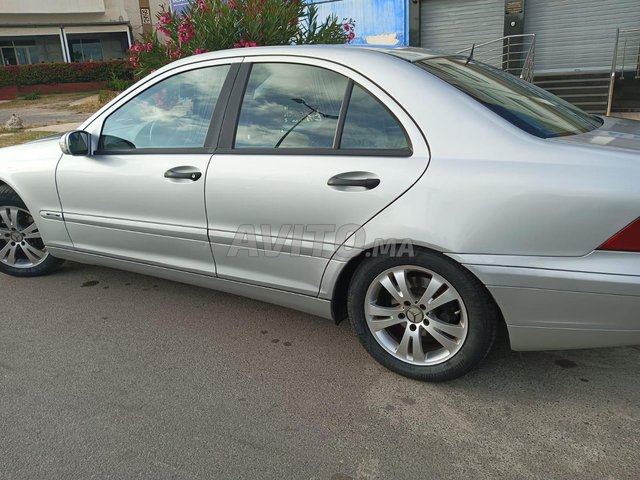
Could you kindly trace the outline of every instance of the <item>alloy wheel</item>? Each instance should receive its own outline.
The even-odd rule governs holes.
[[[48,255],[37,226],[32,216],[27,210],[14,206],[0,206],[0,262],[14,268],[31,268],[40,264],[45,261]]]
[[[440,364],[450,359],[462,348],[468,332],[467,310],[459,293],[446,279],[431,270],[413,265],[403,265],[386,270],[374,279],[367,291],[364,309],[367,324],[376,341],[389,353],[397,359],[410,364],[423,366]]]

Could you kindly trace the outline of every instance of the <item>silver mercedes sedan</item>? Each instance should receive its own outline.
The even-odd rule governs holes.
[[[402,375],[429,382],[456,378],[480,363],[491,348],[497,329],[506,324],[512,349],[526,351],[640,344],[640,122],[592,116],[528,83],[469,58],[414,49],[381,50],[347,47],[302,46],[241,49],[199,55],[170,64],[134,85],[86,121],[78,131],[0,151],[0,271],[22,278],[52,273],[65,259],[134,271],[271,302],[339,321],[348,317],[363,347],[382,365]]]

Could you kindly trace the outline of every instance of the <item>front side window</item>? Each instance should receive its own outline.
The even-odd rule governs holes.
[[[150,87],[135,97],[117,110],[106,119],[100,140],[100,150],[167,149],[201,148],[205,146],[205,141],[216,103],[230,67],[229,65],[202,68],[181,73],[168,78]]]
[[[510,74],[485,64],[479,63],[464,57],[454,56],[450,57],[435,57],[419,61],[417,65],[465,93],[514,125],[531,134],[543,138],[547,138],[578,134],[593,130],[602,124],[601,120],[587,113],[546,91],[519,79]]]
[[[347,78],[339,74],[322,68],[305,65],[277,63],[258,63],[253,66],[244,96],[235,138],[235,148],[332,148],[333,146],[341,108],[348,82]]]

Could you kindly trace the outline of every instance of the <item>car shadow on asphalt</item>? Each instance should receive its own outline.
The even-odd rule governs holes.
[[[508,396],[526,391],[533,392],[545,391],[545,395],[562,397],[565,392],[573,394],[575,390],[593,395],[595,391],[630,390],[640,396],[640,382],[629,382],[629,378],[636,378],[640,362],[640,346],[575,350],[531,352],[515,352],[510,349],[507,330],[503,323],[498,330],[494,346],[482,364],[461,378],[442,384],[455,389],[472,389],[477,392],[485,391],[489,395],[499,393]],[[179,302],[189,303],[189,298],[183,298],[187,291],[190,298],[202,298],[204,309],[221,304],[230,311],[235,309],[248,320],[258,311],[268,312],[264,320],[251,319],[253,323],[261,325],[258,334],[264,334],[274,346],[291,346],[291,339],[300,339],[311,336],[327,354],[354,363],[351,368],[362,369],[362,375],[370,375],[372,363],[380,375],[387,375],[387,371],[372,360],[361,349],[348,321],[341,322],[337,327],[325,319],[293,311],[289,309],[229,294],[132,273],[69,262],[55,275],[60,281],[78,282],[83,291],[103,291],[117,297],[120,291],[108,290],[113,278],[127,288],[136,288],[134,295],[146,295],[171,296],[176,308],[181,309]],[[395,375],[395,382],[414,382]],[[211,329],[215,326],[213,322],[200,328]],[[290,349],[290,355],[296,355],[296,349]],[[270,338],[278,330],[277,338]]]

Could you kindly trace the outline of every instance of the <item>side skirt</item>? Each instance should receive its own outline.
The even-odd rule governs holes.
[[[328,319],[332,319],[331,308],[331,302],[328,300],[266,287],[228,280],[162,267],[101,255],[62,248],[48,246],[47,250],[55,257],[87,264],[98,265],[133,272],[220,291],[286,307]]]

